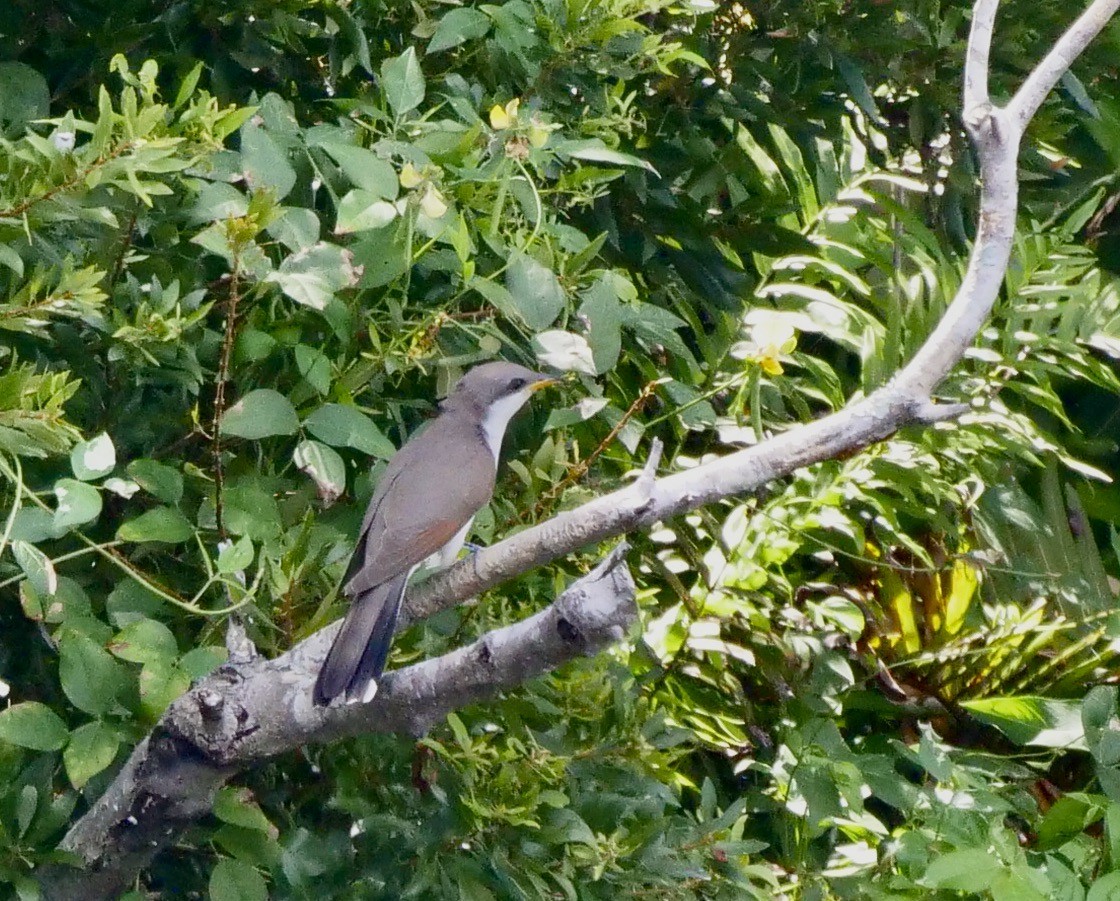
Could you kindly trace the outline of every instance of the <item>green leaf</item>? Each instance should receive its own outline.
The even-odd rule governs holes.
[[[229,486],[225,495],[225,526],[231,534],[248,536],[256,542],[265,542],[273,539],[280,534],[282,527],[280,511],[275,498],[269,489],[258,480],[244,480]]]
[[[510,258],[510,264],[505,276],[506,286],[519,313],[531,329],[538,331],[546,328],[553,323],[565,307],[566,295],[555,273],[532,257],[516,251]]]
[[[193,205],[188,209],[188,222],[196,225],[217,222],[233,217],[245,216],[248,211],[248,197],[232,185],[224,182],[212,182],[204,185],[199,191]]]
[[[50,92],[46,79],[32,67],[20,62],[1,62],[0,67],[0,127],[13,133],[20,132],[34,120],[50,115]]]
[[[1120,901],[1120,872],[1112,872],[1096,880],[1090,887],[1085,897],[1085,901]]]
[[[218,573],[227,575],[243,571],[252,564],[255,554],[253,543],[248,537],[242,537],[238,541],[228,544],[220,551],[216,565]]]
[[[862,72],[856,63],[846,55],[834,52],[833,57],[838,73],[848,87],[851,99],[864,111],[873,123],[882,124],[884,120],[878,108],[871,90]]]
[[[224,787],[217,792],[213,807],[213,813],[219,820],[233,825],[271,835],[276,829],[262,811],[249,790],[244,788]]]
[[[372,192],[362,189],[352,189],[338,203],[335,233],[342,234],[382,228],[392,222],[397,216],[397,209],[394,204],[380,198]]]
[[[409,48],[399,56],[385,61],[381,68],[381,84],[388,102],[397,119],[414,109],[423,101],[425,94],[425,84],[424,77],[413,47]]]
[[[140,619],[128,624],[115,636],[109,646],[109,651],[120,659],[136,663],[167,662],[174,661],[178,655],[178,644],[170,629],[162,623],[151,619]]]
[[[204,646],[195,648],[185,653],[178,662],[179,667],[192,679],[200,679],[208,675],[228,660],[227,648],[215,646]]]
[[[266,883],[258,871],[247,863],[233,859],[223,859],[214,867],[209,884],[210,901],[267,901],[268,895]]]
[[[177,109],[183,106],[191,97],[196,89],[202,73],[204,65],[200,60],[183,78],[176,93],[173,107]]]
[[[182,474],[172,467],[150,459],[143,458],[132,461],[126,468],[127,474],[148,493],[167,504],[174,506],[182,499],[184,486]]]
[[[18,833],[21,837],[26,834],[34,818],[39,806],[39,793],[35,785],[25,784],[20,792],[16,810],[16,818],[18,829]]]
[[[190,687],[190,677],[183,669],[166,661],[146,663],[141,670],[139,685],[141,705],[146,715],[152,719],[156,719],[163,714],[167,707]]]
[[[510,291],[502,285],[490,279],[475,277],[470,281],[470,287],[480,294],[503,315],[510,318],[520,318],[520,311]]]
[[[345,491],[346,483],[345,465],[340,455],[330,447],[318,441],[309,439],[300,443],[295,450],[293,458],[295,465],[314,480],[320,498],[324,504],[330,505]]]
[[[63,760],[67,775],[74,788],[79,789],[93,777],[113,763],[120,744],[120,736],[113,728],[99,721],[94,721],[81,726],[72,733],[63,753]]]
[[[486,35],[490,28],[490,18],[479,10],[468,8],[458,8],[450,11],[440,20],[427,47],[427,53],[435,53],[458,46],[468,40],[480,38]]]
[[[559,153],[578,160],[627,167],[642,168],[656,175],[656,169],[646,161],[632,155],[608,148],[600,141],[596,139],[577,141],[565,141],[555,144],[555,150]]]
[[[1055,849],[1075,837],[1104,816],[1106,810],[1102,804],[1090,802],[1086,796],[1065,795],[1059,798],[1045,814],[1036,829],[1037,835],[1038,849],[1042,851]]]
[[[109,594],[105,602],[106,612],[111,623],[119,628],[137,619],[161,614],[165,609],[165,600],[133,579],[122,579]]]
[[[14,542],[20,542],[34,544],[61,537],[67,531],[54,528],[52,511],[32,507],[24,506],[16,511],[9,538]]]
[[[371,419],[355,407],[338,404],[328,404],[321,407],[309,416],[304,424],[305,428],[326,444],[336,447],[350,447],[376,457],[388,460],[396,451],[394,445],[384,436]]]
[[[558,428],[562,428],[585,421],[596,415],[610,404],[608,398],[599,398],[589,397],[583,399],[574,406],[566,408],[553,408],[550,412],[543,431],[548,431]]]
[[[987,889],[999,867],[999,863],[987,850],[967,849],[948,852],[934,859],[920,880],[923,885],[940,889],[976,892],[982,892]]]
[[[178,509],[163,506],[155,508],[123,523],[117,530],[116,537],[121,541],[177,543],[189,540],[194,534],[193,526]]]
[[[361,274],[353,263],[353,257],[350,251],[326,242],[320,242],[286,258],[275,271],[266,276],[265,281],[276,283],[284,293],[298,303],[316,310],[323,310],[332,299],[337,291],[356,285]]]
[[[13,271],[17,277],[22,277],[24,270],[23,260],[17,251],[7,244],[0,244],[0,265],[4,265]]]
[[[286,397],[273,389],[257,389],[247,394],[227,410],[221,421],[220,431],[224,434],[254,440],[274,436],[295,434],[299,427],[299,420],[294,407]]]
[[[408,243],[408,230],[403,219],[398,218],[393,224],[385,228],[364,232],[351,246],[356,264],[362,269],[361,288],[374,288],[384,286],[400,276],[411,266],[411,248]]]
[[[0,739],[21,747],[39,751],[52,751],[61,749],[67,740],[69,733],[63,721],[47,706],[39,702],[30,701],[16,704],[0,711]]]
[[[588,322],[588,341],[593,357],[596,374],[604,373],[615,367],[621,352],[621,316],[617,281],[623,281],[632,289],[628,279],[613,272],[601,274],[592,285],[581,294],[583,301],[579,314]]]
[[[293,349],[298,370],[311,386],[321,395],[329,394],[331,383],[331,360],[322,350],[303,344],[299,344]]]
[[[368,149],[349,144],[334,142],[322,142],[316,145],[321,147],[332,157],[349,180],[354,186],[381,200],[395,200],[399,193],[399,181],[396,171],[389,162]]]
[[[63,529],[93,521],[99,516],[102,508],[102,500],[100,492],[95,488],[83,482],[65,478],[57,481],[54,487],[57,503],[54,515],[54,525],[56,529]]]
[[[459,716],[454,713],[447,714],[447,722],[460,748],[465,751],[469,751],[473,744],[471,740],[469,732]]]
[[[338,25],[340,40],[332,39],[332,44],[337,43],[337,51],[332,48],[332,65],[337,65],[334,59],[336,51],[342,58],[341,75],[348,74],[354,64],[360,65],[369,75],[373,73],[368,40],[361,26],[345,4],[330,4],[324,8],[324,13]]]
[[[594,832],[583,818],[569,807],[550,809],[544,817],[544,833],[550,841],[559,844],[582,843],[592,847],[597,846],[597,840]]]
[[[118,695],[124,684],[125,676],[120,667],[103,647],[84,633],[70,628],[64,628],[59,644],[59,677],[63,691],[74,706],[87,713],[97,716],[107,713],[114,707]]]
[[[687,359],[690,355],[687,345],[677,333],[678,329],[687,327],[687,323],[674,314],[656,305],[639,301],[633,304],[621,305],[621,312],[624,326],[631,330],[639,337],[649,342],[663,345],[666,349]]]
[[[297,177],[286,153],[265,129],[249,120],[240,131],[242,164],[247,182],[252,189],[269,188],[277,200],[281,200],[290,193],[296,182]]]
[[[1041,747],[1086,750],[1086,745],[1080,706],[1077,702],[1029,696],[987,698],[961,701],[962,705],[982,720],[996,727],[1017,744]]]
[[[88,481],[100,478],[112,471],[116,464],[116,452],[112,441],[106,433],[102,433],[87,441],[80,442],[71,450],[70,462],[74,474],[79,480]]]
[[[11,545],[12,551],[17,563],[37,593],[42,596],[54,595],[57,589],[58,583],[57,575],[52,562],[43,552],[33,545],[21,540],[14,540]]]
[[[289,250],[297,251],[309,248],[318,242],[321,230],[319,218],[313,210],[294,207],[285,207],[280,216],[266,227],[268,234],[286,246]]]
[[[1081,714],[1082,724],[1090,750],[1095,747],[1104,731],[1109,729],[1112,718],[1116,715],[1120,690],[1115,686],[1095,686],[1086,695],[1082,702]]]

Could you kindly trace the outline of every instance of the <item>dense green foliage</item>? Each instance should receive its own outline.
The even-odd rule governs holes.
[[[222,661],[224,617],[239,609],[264,653],[283,651],[342,612],[334,591],[378,468],[466,366],[498,356],[573,373],[561,391],[513,426],[498,496],[475,530],[485,543],[616,485],[660,437],[670,472],[821,415],[883,383],[925,338],[958,284],[975,215],[975,168],[957,113],[966,1],[712,3],[665,0],[511,0],[493,5],[277,0],[82,3],[11,0],[0,11],[0,676],[11,690],[0,720],[0,878],[33,898],[32,874],[174,697]],[[859,455],[814,467],[758,496],[690,515],[634,540],[644,625],[624,646],[453,717],[422,741],[380,736],[305,751],[252,772],[146,874],[143,889],[176,897],[548,898],[937,897],[961,890],[1001,899],[1110,897],[1120,883],[1116,580],[1120,317],[1116,217],[1120,98],[1111,70],[1120,41],[1115,27],[1098,41],[1039,115],[1023,155],[1021,235],[996,317],[940,393],[973,405],[961,423],[904,432]],[[431,656],[540,607],[603,549],[592,548],[401,635],[392,665]],[[1009,91],[1072,16],[1068,2],[1012,0],[1000,16],[992,84]]]

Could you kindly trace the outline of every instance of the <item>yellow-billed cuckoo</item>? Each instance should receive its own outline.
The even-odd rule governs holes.
[[[344,693],[349,700],[371,701],[387,659],[407,581],[418,565],[433,557],[438,566],[448,566],[456,559],[476,513],[489,502],[493,491],[501,444],[508,423],[534,392],[555,380],[509,362],[494,362],[475,367],[462,377],[440,408],[440,414],[396,453],[381,477],[368,508],[342,585],[352,603],[318,676],[314,690],[315,703],[325,705]]]

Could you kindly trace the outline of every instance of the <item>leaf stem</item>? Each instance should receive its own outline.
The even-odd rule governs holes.
[[[494,207],[491,214],[489,228],[489,236],[493,238],[497,237],[501,218],[504,208],[510,180],[510,174],[507,162],[508,158],[503,160],[501,168],[501,178],[498,192]]]

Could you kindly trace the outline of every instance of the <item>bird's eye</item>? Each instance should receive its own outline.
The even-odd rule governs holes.
[[[511,380],[508,387],[512,391],[517,391],[523,388],[527,383],[525,379],[520,377],[518,377]]]

